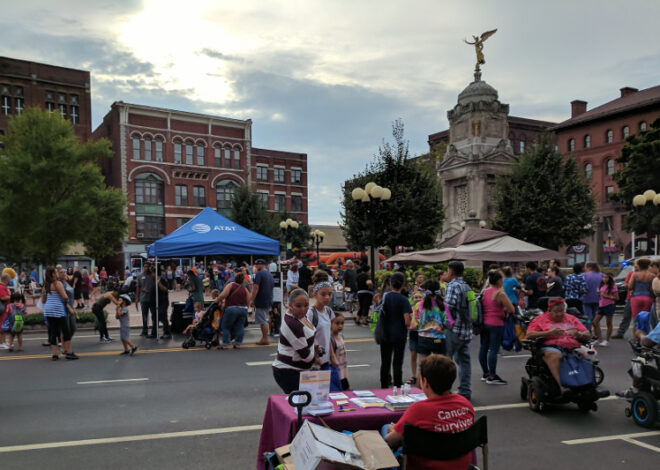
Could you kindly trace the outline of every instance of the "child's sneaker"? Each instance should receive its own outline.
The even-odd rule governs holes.
[[[120,355],[124,356],[125,355],[129,355],[130,353],[130,351],[129,350],[125,350],[118,355]]]
[[[138,346],[135,346],[131,349],[130,354],[132,357],[138,349]]]

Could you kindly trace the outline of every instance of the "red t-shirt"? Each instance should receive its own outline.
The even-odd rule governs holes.
[[[11,292],[7,285],[0,283],[0,298],[4,297],[11,296]],[[2,302],[5,306],[4,312],[0,313],[0,322],[4,322],[8,316],[9,314],[9,309],[7,308],[9,304],[9,299],[6,301],[2,301]]]
[[[459,394],[445,394],[412,404],[394,426],[394,431],[403,435],[404,423],[408,423],[420,428],[441,433],[454,433],[464,431],[474,424],[474,409],[468,400]],[[419,470],[465,470],[472,461],[472,452],[456,459],[444,461],[434,461],[413,456],[407,456],[407,467]]]
[[[553,322],[550,317],[549,313],[546,312],[536,318],[529,324],[527,332],[536,331],[541,332],[559,328],[566,330],[575,328],[578,332],[584,332],[588,331],[584,325],[574,316],[566,313],[564,313],[563,319],[559,322]],[[544,344],[548,346],[556,345],[557,346],[571,349],[580,347],[580,342],[565,333],[564,334],[546,338]]]
[[[635,271],[633,270],[627,274],[624,282],[625,282],[626,287],[627,287],[630,280]],[[629,289],[628,287],[627,291],[626,300],[630,300],[631,299],[632,289]]]

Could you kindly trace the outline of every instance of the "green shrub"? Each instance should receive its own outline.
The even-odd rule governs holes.
[[[27,314],[24,317],[24,321],[25,325],[44,325],[44,317],[42,312]],[[88,312],[79,312],[77,315],[77,324],[95,323],[96,318],[93,313],[86,311]],[[108,315],[106,311],[105,313],[104,311],[106,320]]]
[[[448,270],[446,262],[441,264],[420,266],[406,269],[405,273],[406,279],[409,285],[414,284],[415,273],[419,272],[423,273],[426,279],[433,279],[438,280],[440,272]],[[480,289],[482,284],[482,273],[481,269],[477,269],[466,267],[463,276],[464,280],[474,289]],[[381,270],[376,272],[375,279],[376,288],[380,291],[385,278],[391,275],[394,271]]]

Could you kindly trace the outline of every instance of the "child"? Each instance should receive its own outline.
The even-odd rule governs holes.
[[[350,387],[347,376],[347,359],[345,345],[341,332],[343,331],[345,321],[343,315],[338,313],[333,319],[331,325],[331,340],[332,352],[336,362],[333,365],[338,369],[341,381],[342,390],[349,390]]]
[[[593,321],[593,326],[600,346],[607,346],[612,336],[613,326],[612,320],[618,298],[618,290],[613,277],[608,273],[604,273],[599,292],[599,307],[598,312]],[[600,327],[600,321],[604,316],[606,320],[607,332],[606,340],[603,340],[602,331]]]
[[[316,328],[315,339],[315,344],[319,346],[323,353],[321,357],[322,361],[321,370],[328,370],[331,364],[335,363],[332,356],[332,351],[330,347],[331,327],[331,322],[335,315],[334,311],[329,306],[334,291],[327,272],[320,270],[316,270],[311,278],[313,283],[312,294],[315,303],[309,309],[306,316],[308,321]]]
[[[130,305],[131,301],[130,297],[126,294],[122,294],[120,297],[120,303],[116,308],[116,318],[120,320],[120,339],[124,347],[124,351],[119,355],[128,355],[133,356],[138,349],[130,340],[130,334],[129,313],[128,306]]]
[[[17,292],[12,293],[10,298],[11,306],[11,312],[9,315],[10,332],[9,351],[13,352],[13,346],[14,338],[17,338],[18,351],[22,351],[22,345],[23,337],[22,333],[24,325],[25,305],[25,299],[22,293]]]
[[[199,322],[203,314],[202,307],[203,309],[203,302],[195,302],[194,305],[194,309],[195,315],[193,320],[191,324],[186,327],[183,332],[184,335],[188,334],[191,329]]]

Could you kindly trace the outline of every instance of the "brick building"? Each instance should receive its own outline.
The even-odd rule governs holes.
[[[124,263],[128,266],[130,257],[145,251],[146,244],[172,232],[207,206],[214,207],[222,214],[231,217],[231,198],[236,186],[247,182],[260,194],[271,212],[289,211],[297,219],[307,222],[307,154],[252,148],[252,121],[227,118],[125,103],[120,101],[114,103],[102,123],[93,133],[94,140],[103,137],[110,139],[115,157],[100,163],[108,185],[122,188],[128,199],[129,233],[124,245]]]
[[[27,107],[38,107],[54,112],[58,112],[74,125],[75,134],[82,140],[88,139],[91,134],[91,115],[90,72],[10,58],[0,57],[0,135],[6,135],[10,117],[19,114]]]
[[[631,235],[622,229],[622,222],[626,212],[620,205],[610,200],[609,195],[618,191],[612,177],[619,165],[615,160],[619,156],[627,136],[647,129],[653,121],[660,117],[660,85],[640,91],[634,88],[626,87],[620,89],[620,97],[587,111],[587,102],[579,100],[571,101],[571,118],[554,126],[552,130],[556,133],[557,149],[565,155],[576,155],[579,164],[590,181],[596,203],[597,223],[595,235],[568,249],[569,263],[592,259],[605,264],[613,264],[618,262],[620,257],[631,257]],[[653,249],[652,243],[641,237],[636,239],[636,254]]]

